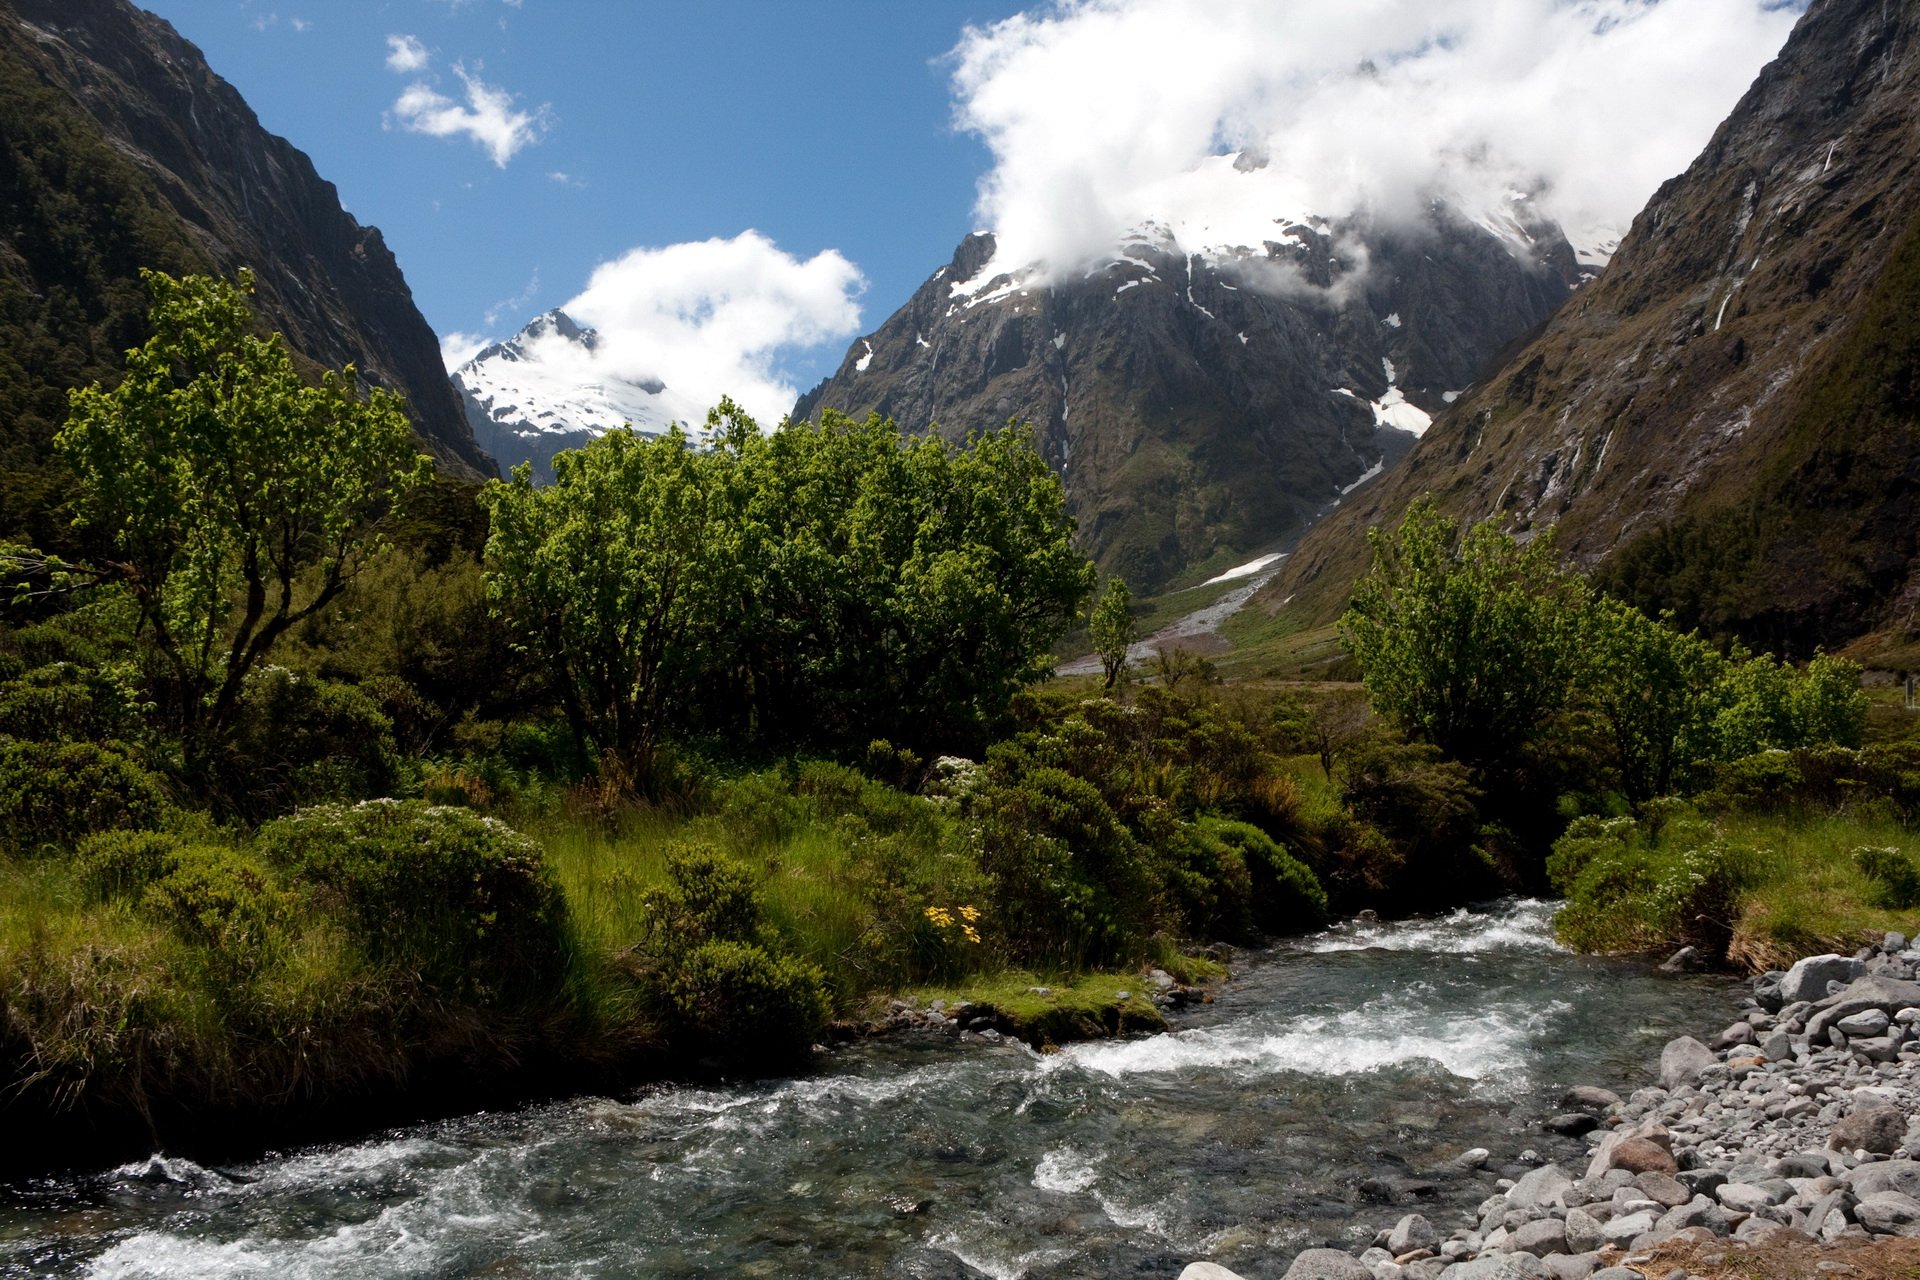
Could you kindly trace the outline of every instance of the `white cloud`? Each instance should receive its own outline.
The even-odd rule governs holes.
[[[426,68],[430,60],[429,52],[421,41],[409,34],[391,34],[385,37],[389,52],[385,62],[389,70],[403,74],[415,73]]]
[[[1452,193],[1471,209],[1495,208],[1511,190],[1528,192],[1582,244],[1615,240],[1660,182],[1684,169],[1782,42],[1803,4],[1776,0],[1344,0],[1330,5],[1271,0],[1060,0],[1047,10],[967,31],[953,54],[957,124],[987,142],[996,164],[981,184],[977,214],[1000,238],[996,269],[1040,262],[1063,268],[1091,263],[1147,218],[1160,220],[1191,250],[1271,239],[1276,217],[1410,214],[1432,193]],[[1226,157],[1239,151],[1267,157],[1266,167],[1243,173]]]
[[[481,335],[455,331],[440,337],[440,350],[444,366],[450,374],[491,344],[492,340]]]
[[[485,83],[461,64],[455,64],[454,71],[465,87],[465,105],[442,94],[422,81],[409,85],[394,104],[391,114],[407,130],[438,137],[468,136],[486,150],[498,167],[504,168],[515,153],[539,141],[548,126],[549,108],[544,105],[533,113],[516,109],[512,94]]]
[[[534,350],[540,359],[566,362],[566,368],[548,371],[580,386],[615,379],[630,383],[663,382],[679,402],[707,408],[729,395],[768,426],[789,412],[799,392],[780,364],[785,352],[848,339],[860,328],[859,295],[866,283],[858,269],[835,249],[803,260],[785,252],[760,232],[749,230],[731,238],[635,249],[596,268],[583,291],[560,308],[580,323],[599,331],[600,340],[593,354],[564,343],[543,344]],[[450,335],[443,342],[443,356],[470,355],[483,340],[471,335]]]

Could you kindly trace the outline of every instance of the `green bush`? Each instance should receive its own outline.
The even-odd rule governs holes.
[[[265,858],[297,879],[335,897],[358,924],[361,942],[376,961],[410,968],[435,989],[480,999],[505,999],[546,989],[563,965],[566,930],[565,901],[538,845],[499,822],[464,809],[377,799],[352,806],[333,804],[306,809],[262,827],[257,843]]]
[[[139,902],[143,911],[167,922],[181,938],[212,950],[228,967],[250,970],[283,942],[282,928],[290,913],[290,904],[267,870],[244,854],[222,846],[196,845],[176,848],[165,855],[162,874],[150,881]]]
[[[822,971],[791,956],[773,955],[759,944],[717,938],[692,945],[662,973],[661,991],[675,1042],[701,1055],[760,1061],[793,1060],[817,1039],[831,1010]]]
[[[645,930],[634,951],[643,980],[672,1040],[701,1055],[758,1061],[792,1059],[817,1038],[832,1007],[821,970],[781,951],[779,940],[765,923],[757,881],[748,867],[708,846],[681,843],[667,852],[667,882],[644,899]]]
[[[1695,817],[1670,816],[1656,838],[1632,819],[1587,817],[1574,821],[1548,858],[1549,876],[1568,901],[1555,920],[1560,940],[1580,950],[1603,952],[1650,952],[1691,944],[1715,960],[1722,958],[1733,935],[1741,890],[1754,880],[1757,851],[1728,844],[1713,827]]]
[[[666,856],[668,884],[646,895],[645,904],[649,928],[658,947],[716,940],[757,941],[762,931],[761,903],[753,874],[741,863],[708,846],[680,843],[668,849]]]
[[[17,850],[28,851],[48,844],[69,845],[81,837],[107,829],[150,826],[158,821],[167,806],[158,779],[121,754],[90,743],[51,744],[16,740],[0,743],[0,841]]]
[[[1899,848],[1891,846],[1882,847],[1864,846],[1855,850],[1852,856],[1856,866],[1873,884],[1872,905],[1890,910],[1904,910],[1920,905],[1920,868],[1911,857]]]
[[[1251,824],[1216,818],[1203,818],[1198,827],[1206,837],[1236,852],[1246,865],[1250,880],[1253,925],[1263,932],[1282,935],[1304,933],[1325,924],[1328,911],[1328,895],[1311,870],[1258,827]]]
[[[110,830],[85,837],[76,850],[76,863],[80,881],[90,900],[98,902],[118,899],[137,900],[148,887],[167,872],[172,857],[182,844],[178,837],[167,833],[144,831]]]
[[[299,675],[278,666],[256,670],[247,680],[243,706],[232,735],[214,763],[215,786],[230,809],[255,821],[321,801],[353,801],[384,795],[391,791],[397,764],[392,725],[371,697],[356,687]]]
[[[0,685],[0,736],[51,742],[105,741],[129,738],[137,729],[141,709],[128,673],[118,668],[86,667],[68,662],[58,662],[30,670]]]

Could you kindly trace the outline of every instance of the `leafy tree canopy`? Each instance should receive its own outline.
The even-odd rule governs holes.
[[[252,277],[243,271],[238,281],[144,272],[152,298],[149,341],[127,353],[125,377],[110,391],[97,384],[72,392],[70,418],[54,442],[78,481],[75,519],[108,549],[103,575],[123,581],[138,605],[146,635],[171,678],[175,713],[191,753],[232,726],[247,674],[288,628],[332,600],[381,544],[375,523],[431,474],[431,460],[418,452],[401,399],[378,388],[362,396],[353,368],[323,374],[317,386],[302,379],[281,336],[258,336],[247,299]]]

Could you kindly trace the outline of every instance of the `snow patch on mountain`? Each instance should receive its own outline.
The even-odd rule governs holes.
[[[662,435],[675,421],[695,430],[704,419],[704,409],[655,378],[639,381],[610,377],[594,358],[599,342],[597,333],[556,309],[537,317],[512,339],[488,346],[451,374],[477,441],[496,459],[503,473],[522,462],[532,462],[537,477],[550,480],[552,456],[625,425],[646,436]]]

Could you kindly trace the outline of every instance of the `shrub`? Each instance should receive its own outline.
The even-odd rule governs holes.
[[[54,744],[14,741],[0,743],[0,840],[18,850],[30,850],[47,844],[68,845],[83,836],[108,829],[149,826],[158,821],[167,806],[157,778],[115,751],[89,743]]]
[[[1651,951],[1692,944],[1714,960],[1724,957],[1734,926],[1740,892],[1754,877],[1757,851],[1727,844],[1714,828],[1696,819],[1669,818],[1657,841],[1630,819],[1582,818],[1571,825],[1548,859],[1549,873],[1568,900],[1555,922],[1560,940],[1580,950],[1608,952]]]
[[[127,738],[135,731],[141,708],[125,672],[117,668],[84,667],[67,661],[36,668],[0,685],[0,735],[49,742],[105,741]]]
[[[197,845],[176,848],[165,855],[163,872],[149,883],[140,900],[142,910],[167,922],[183,939],[211,950],[228,968],[249,970],[283,941],[280,927],[289,914],[289,903],[265,868],[237,851],[220,846]]]
[[[95,834],[84,839],[78,847],[76,861],[81,883],[90,900],[138,899],[147,887],[166,873],[172,856],[182,845],[178,836],[159,832],[114,830]]]
[[[302,881],[336,896],[360,927],[363,944],[377,961],[409,967],[434,988],[486,1000],[543,990],[557,975],[563,961],[566,905],[538,845],[499,822],[459,808],[378,799],[351,806],[334,804],[312,807],[262,827],[257,843],[265,858]]]
[[[755,1061],[792,1060],[817,1039],[831,1008],[820,969],[789,956],[774,956],[758,944],[729,940],[708,940],[691,947],[663,974],[662,991],[676,1041],[700,1054]]]
[[[1267,933],[1290,934],[1306,932],[1325,924],[1328,910],[1328,896],[1313,872],[1261,829],[1250,824],[1215,818],[1204,818],[1198,826],[1208,838],[1236,852],[1244,862],[1250,878],[1252,917],[1255,927]]]
[[[1899,848],[1891,846],[1881,847],[1864,846],[1855,850],[1852,856],[1855,864],[1873,884],[1871,900],[1873,905],[1892,910],[1904,910],[1920,905],[1920,868],[1909,855]]]
[[[247,680],[242,710],[232,736],[215,761],[215,784],[228,806],[251,819],[261,819],[324,800],[361,800],[385,794],[392,788],[396,759],[391,722],[365,692],[353,686],[302,676],[277,666],[255,671]]]
[[[644,899],[645,934],[634,949],[640,972],[672,1039],[701,1055],[758,1061],[791,1059],[815,1040],[831,1009],[823,975],[819,969],[783,952],[764,921],[758,889],[749,868],[708,846],[682,843],[667,851],[667,883]]]

